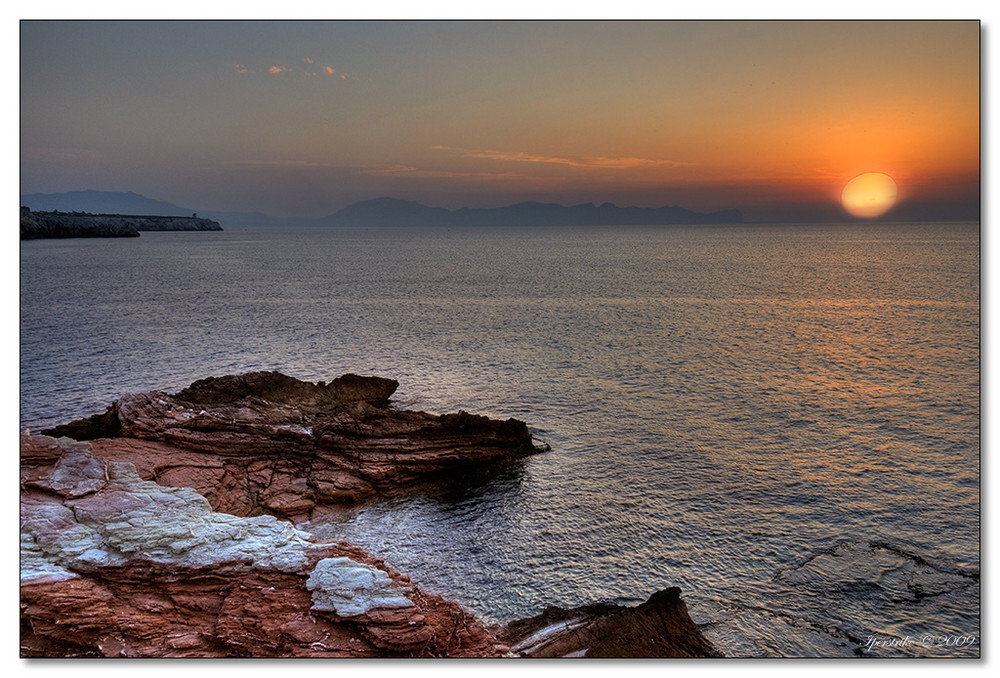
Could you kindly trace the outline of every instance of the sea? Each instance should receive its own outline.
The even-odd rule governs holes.
[[[20,246],[20,428],[34,430],[100,412],[127,391],[177,391],[198,378],[272,369],[306,380],[327,380],[349,372],[399,380],[394,406],[438,413],[458,411],[523,420],[550,451],[385,499],[303,526],[322,539],[348,539],[383,558],[425,589],[459,602],[491,624],[537,614],[550,605],[639,604],[657,590],[678,585],[694,620],[725,655],[741,657],[975,657],[980,655],[980,227],[978,223],[844,223],[687,226],[418,228],[225,227],[223,232],[143,233],[140,238],[21,241]]]

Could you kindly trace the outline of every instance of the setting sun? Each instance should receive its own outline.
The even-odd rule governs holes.
[[[20,18],[19,30],[19,244],[8,237],[8,348],[18,339],[18,420],[0,429],[19,436],[19,652],[26,660],[86,657],[499,659],[529,667],[531,658],[960,660],[981,659],[983,458],[982,317],[986,225],[982,223],[983,75],[997,24],[964,9],[965,19],[664,18],[618,2],[598,17],[560,16],[533,2],[523,16],[443,18],[370,16],[297,20]]]
[[[878,172],[872,172],[859,175],[850,180],[844,187],[841,198],[844,209],[854,217],[871,218],[880,216],[886,212],[895,204],[897,196],[897,186],[894,180],[886,174]]]

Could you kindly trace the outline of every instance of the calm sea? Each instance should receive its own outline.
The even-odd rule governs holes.
[[[425,588],[452,597],[488,620],[500,622],[536,613],[549,604],[572,606],[598,601],[639,602],[658,589],[679,585],[695,619],[726,654],[757,656],[841,656],[861,651],[870,656],[974,656],[979,653],[980,413],[979,227],[978,223],[749,226],[438,229],[242,229],[231,224],[221,233],[145,233],[138,239],[28,241],[21,243],[21,426],[34,429],[98,412],[127,391],[176,390],[201,377],[272,368],[307,380],[327,380],[348,371],[397,378],[399,405],[435,412],[464,410],[524,420],[553,450],[487,474],[453,479],[436,490],[384,501],[307,528],[324,537],[349,539],[382,556]]]

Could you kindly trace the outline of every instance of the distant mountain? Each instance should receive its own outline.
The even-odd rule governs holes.
[[[359,225],[439,225],[452,218],[453,213],[445,208],[429,207],[414,201],[408,201],[391,198],[378,198],[354,203],[320,220],[329,223]]]
[[[191,216],[196,210],[177,206],[168,202],[154,200],[132,192],[113,192],[89,190],[49,194],[30,194],[21,196],[21,205],[29,207],[33,211],[86,212],[96,214],[146,215],[169,216]]]
[[[500,208],[462,208],[453,210],[437,207],[428,207],[417,202],[386,198],[379,198],[355,203],[322,219],[323,223],[332,225],[375,226],[482,226],[515,225],[537,226],[550,225],[657,225],[742,223],[744,216],[737,210],[733,209],[701,214],[675,205],[655,208],[619,207],[610,203],[601,204],[587,203],[568,207],[552,203],[524,202]]]
[[[525,202],[498,208],[462,208],[453,210],[427,206],[417,202],[385,197],[357,202],[321,219],[283,218],[257,213],[218,212],[197,210],[198,216],[218,221],[226,228],[233,226],[294,226],[321,225],[388,226],[605,225],[657,225],[743,223],[743,216],[739,210],[732,209],[709,213],[701,213],[676,206],[649,208],[588,203],[568,207],[553,203]],[[23,194],[20,204],[34,211],[84,212],[97,214],[177,216],[190,217],[196,210],[149,198],[133,192],[116,192],[86,190],[49,194]]]

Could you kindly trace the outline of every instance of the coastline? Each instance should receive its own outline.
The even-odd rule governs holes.
[[[322,544],[295,526],[318,508],[354,504],[437,476],[544,451],[517,420],[498,421],[465,413],[434,415],[389,407],[396,381],[351,375],[313,385],[273,372],[204,379],[173,395],[156,392],[125,395],[102,414],[21,438],[22,581],[22,656],[329,656],[621,656],[722,656],[700,635],[676,589],[657,592],[637,608],[598,605],[566,611],[550,609],[537,618],[489,629],[457,604],[427,592],[381,560],[346,542]]]
[[[20,240],[75,238],[102,238],[139,237],[141,231],[219,231],[223,230],[218,222],[193,215],[189,217],[142,215],[94,214],[83,212],[60,212],[34,211],[22,205],[20,216]]]

